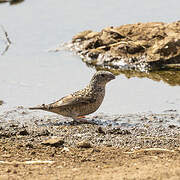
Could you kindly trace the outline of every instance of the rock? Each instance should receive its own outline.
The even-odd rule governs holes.
[[[80,55],[84,62],[97,67],[124,70],[136,70],[142,72],[147,71],[151,71],[164,68],[164,65],[171,64],[180,64],[180,21],[171,23],[155,22],[144,23],[130,24],[123,25],[118,27],[110,27],[102,29],[100,32],[94,32],[90,30],[85,31],[78,34],[74,36],[71,43],[71,47],[76,53]]]
[[[77,145],[78,148],[92,148],[92,144],[91,146],[90,142],[86,141],[80,141],[82,142],[78,142]]]
[[[41,143],[44,145],[51,146],[59,147],[57,146],[62,146],[64,144],[64,140],[61,138],[56,137],[52,137],[52,138],[45,140]]]

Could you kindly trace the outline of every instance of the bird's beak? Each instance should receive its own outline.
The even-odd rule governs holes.
[[[109,78],[112,80],[116,78],[117,77],[112,74],[113,75]]]
[[[111,80],[115,79],[115,76],[113,75],[112,74],[109,78],[109,80]]]

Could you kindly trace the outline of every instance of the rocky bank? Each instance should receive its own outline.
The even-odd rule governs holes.
[[[95,32],[91,30],[87,30],[80,33],[74,36],[71,42],[65,44],[64,46],[68,49],[72,50],[82,58],[84,62],[97,68],[115,69],[122,70],[135,70],[143,72],[152,71],[167,68],[179,69],[180,57],[180,21],[171,23],[155,22],[144,23],[128,24],[117,27],[108,27],[103,29],[99,32]]]

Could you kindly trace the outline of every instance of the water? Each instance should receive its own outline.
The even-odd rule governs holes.
[[[0,56],[0,97],[5,103],[1,108],[2,111],[19,106],[24,106],[26,107],[44,103],[49,103],[77,90],[83,88],[94,74],[95,70],[86,66],[79,58],[68,52],[63,52],[51,53],[46,50],[56,47],[60,43],[69,41],[75,34],[84,30],[91,29],[94,31],[99,31],[103,28],[112,25],[116,26],[131,23],[157,21],[170,22],[179,20],[179,9],[180,1],[176,0],[170,3],[161,0],[157,1],[135,1],[131,0],[121,1],[109,0],[97,1],[93,0],[88,2],[82,0],[70,1],[57,1],[41,0],[37,1],[33,0],[30,1],[26,0],[25,2],[11,6],[8,3],[4,4],[0,4],[0,15],[1,19],[0,23],[4,26],[10,37],[12,44],[8,51],[2,56]],[[116,79],[108,84],[105,99],[101,107],[96,113],[102,112],[115,114],[122,113],[147,112],[147,111],[160,112],[167,109],[178,109],[180,103],[179,86],[171,86],[163,82],[158,82],[145,78],[140,79],[135,77],[128,80],[124,75],[119,75]],[[1,39],[0,43],[3,43]]]

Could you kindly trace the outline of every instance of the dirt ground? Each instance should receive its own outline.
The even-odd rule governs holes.
[[[97,124],[73,124],[68,120],[56,115],[48,114],[41,117],[38,112],[32,112],[21,107],[14,110],[5,112],[0,115],[0,180],[11,179],[9,180],[24,179],[84,179],[88,180],[93,179],[118,179],[129,180],[150,179],[167,179],[180,180],[180,130],[179,123],[180,115],[175,111],[170,111],[163,114],[132,114],[108,116],[103,114],[95,116],[89,118]]]
[[[124,149],[120,148],[100,146],[101,147],[81,148],[48,147],[50,146],[23,144],[26,141],[24,137],[19,136],[15,142],[13,138],[4,140],[2,145],[0,148],[0,156],[2,161],[0,161],[0,180],[9,179],[90,179],[129,179],[174,179],[180,179],[180,150],[177,149],[172,151],[161,149],[147,149],[128,152]],[[34,161],[34,164],[25,164],[29,162]],[[40,159],[43,162],[35,162]]]

